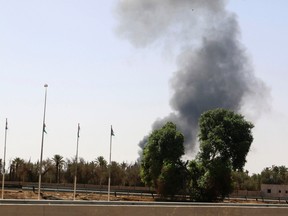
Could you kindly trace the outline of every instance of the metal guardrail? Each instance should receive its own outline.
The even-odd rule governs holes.
[[[84,205],[91,206],[89,205],[102,206],[119,206],[123,205],[128,206],[184,206],[207,207],[249,207],[254,208],[252,207],[263,208],[287,208],[288,211],[288,205],[278,204],[258,204],[236,203],[208,203],[186,202],[155,202],[123,201],[83,201],[75,200],[77,201],[69,200],[32,200],[12,199],[5,199],[0,201],[0,205]]]

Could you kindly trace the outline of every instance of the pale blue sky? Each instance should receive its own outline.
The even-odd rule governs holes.
[[[47,116],[46,123],[48,133],[45,137],[44,150],[44,158],[59,154],[70,159],[75,154],[77,123],[81,124],[79,156],[91,161],[99,156],[104,156],[108,161],[110,126],[112,124],[116,135],[113,140],[112,160],[132,162],[138,158],[138,141],[151,130],[151,125],[157,118],[165,116],[171,111],[169,101],[171,94],[169,81],[176,69],[174,52],[167,52],[155,45],[142,49],[135,48],[126,41],[119,38],[115,32],[117,22],[114,10],[117,0],[96,1],[92,0],[49,0],[43,1],[33,0],[0,0],[0,126],[3,125],[3,130],[0,129],[0,158],[3,154],[5,117],[9,119],[9,129],[7,147],[7,160],[17,157],[37,161],[40,155],[41,130],[44,100],[44,83],[48,84]],[[288,48],[288,28],[287,1],[231,0],[227,7],[237,14],[242,34],[242,42],[246,48],[257,76],[263,80],[271,90],[270,111],[253,120],[255,125],[254,134],[255,139],[248,157],[246,168],[251,172],[259,172],[265,167],[273,165],[287,165],[287,153],[288,149],[286,135],[288,131],[287,98],[288,89],[287,84],[288,61],[286,59]]]

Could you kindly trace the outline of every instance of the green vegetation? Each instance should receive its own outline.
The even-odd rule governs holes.
[[[232,176],[232,171],[242,171],[246,161],[246,157],[249,151],[253,139],[251,130],[254,126],[245,120],[244,117],[231,111],[223,109],[216,109],[205,112],[201,116],[199,122],[199,134],[200,150],[195,160],[191,161],[189,165],[190,177],[190,194],[193,199],[199,201],[214,201],[218,199],[223,199],[233,191]]]
[[[180,159],[183,154],[184,156],[184,148],[183,144],[184,140],[184,136],[176,129],[176,125],[168,121],[162,128],[158,130],[154,130],[152,134],[148,137],[148,142],[143,151],[143,157],[141,163],[141,179],[146,185],[155,187],[158,193],[164,196],[170,195],[172,196],[179,192],[183,187],[183,178],[182,163]]]
[[[288,184],[288,168],[284,166],[273,166],[270,168],[266,168],[262,171],[261,175],[262,179],[262,183],[267,184]]]
[[[246,161],[246,157],[249,151],[253,139],[251,130],[254,126],[245,120],[243,116],[224,109],[216,109],[205,112],[201,116],[199,122],[199,134],[200,150],[195,160],[185,163],[181,161],[181,157],[184,153],[184,146],[183,148],[184,137],[180,132],[176,130],[176,125],[170,122],[166,123],[162,128],[152,132],[144,149],[141,165],[141,177],[145,185],[154,186],[161,196],[173,196],[177,194],[188,192],[192,200],[199,201],[214,201],[223,198],[231,193],[233,189],[232,178],[232,171],[242,171]]]
[[[251,130],[254,126],[249,122],[246,121],[242,115],[236,114],[234,112],[223,109],[217,109],[208,111],[201,115],[199,122],[200,134],[199,132],[200,150],[198,157],[201,162],[205,165],[208,166],[213,163],[219,161],[223,162],[227,166],[228,166],[235,171],[237,170],[241,171],[246,163],[246,157],[249,151],[253,138]]]
[[[177,195],[189,195],[191,200],[198,201],[212,201],[221,200],[233,191],[242,190],[259,191],[261,184],[288,184],[288,168],[284,166],[274,166],[265,168],[260,174],[249,175],[248,171],[243,171],[246,160],[253,138],[251,130],[254,126],[245,120],[243,116],[227,110],[221,109],[214,109],[206,112],[202,114],[199,120],[199,151],[194,160],[183,162],[182,157],[184,154],[184,135],[179,131],[174,123],[168,122],[161,128],[153,131],[150,135],[143,151],[142,160],[134,163],[128,164],[124,162],[120,163],[113,161],[111,165],[111,185],[124,186],[149,186],[155,188],[156,192],[163,198],[168,198],[173,199]],[[50,159],[43,160],[42,183],[73,183],[75,170],[75,159],[65,159],[60,155],[56,154]],[[86,161],[80,157],[77,167],[77,181],[80,184],[108,185],[108,164],[104,157],[100,156],[93,161]],[[9,163],[6,175],[6,181],[29,182],[38,182],[38,175],[39,163],[34,163],[17,157]]]
[[[68,159],[64,160],[62,156],[57,154],[50,158],[43,160],[42,183],[74,183],[75,165],[75,159]],[[79,158],[77,172],[77,183],[82,184],[108,185],[108,165],[106,160],[101,155],[93,161],[86,161],[82,158]],[[111,185],[130,186],[144,186],[139,177],[140,170],[140,166],[138,162],[128,164],[123,162],[122,164],[113,161],[111,167],[112,170],[111,175]],[[20,183],[25,182],[38,182],[38,175],[39,163],[34,163],[16,157],[9,165],[5,176],[6,181],[16,181]]]

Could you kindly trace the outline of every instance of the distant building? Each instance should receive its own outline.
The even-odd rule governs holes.
[[[261,184],[261,194],[263,197],[267,197],[282,198],[287,197],[288,199],[288,185],[284,185],[270,184]]]

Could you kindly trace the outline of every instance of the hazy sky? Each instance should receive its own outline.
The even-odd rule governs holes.
[[[65,159],[75,156],[76,148],[77,124],[81,124],[79,155],[89,161],[103,155],[108,161],[109,149],[110,125],[113,125],[115,135],[113,139],[112,160],[132,162],[138,158],[138,142],[150,132],[152,123],[158,118],[166,116],[171,110],[169,103],[171,96],[171,79],[176,69],[176,54],[172,45],[165,50],[158,42],[145,48],[136,48],[127,41],[119,37],[116,32],[118,21],[114,11],[118,1],[114,0],[97,1],[91,0],[49,0],[43,1],[33,0],[0,0],[0,155],[2,159],[4,139],[5,117],[9,122],[9,128],[7,144],[7,161],[20,157],[27,160],[38,161],[40,154],[41,135],[44,100],[44,83],[48,84],[47,112],[46,117],[47,133],[44,144],[44,159],[60,153]],[[241,39],[257,77],[264,81],[270,90],[270,97],[265,111],[256,116],[246,116],[256,125],[253,131],[254,141],[247,159],[246,170],[257,173],[266,167],[274,165],[287,165],[288,104],[287,97],[288,63],[287,59],[288,43],[287,1],[231,0],[228,4],[228,9],[236,14],[241,30]]]

